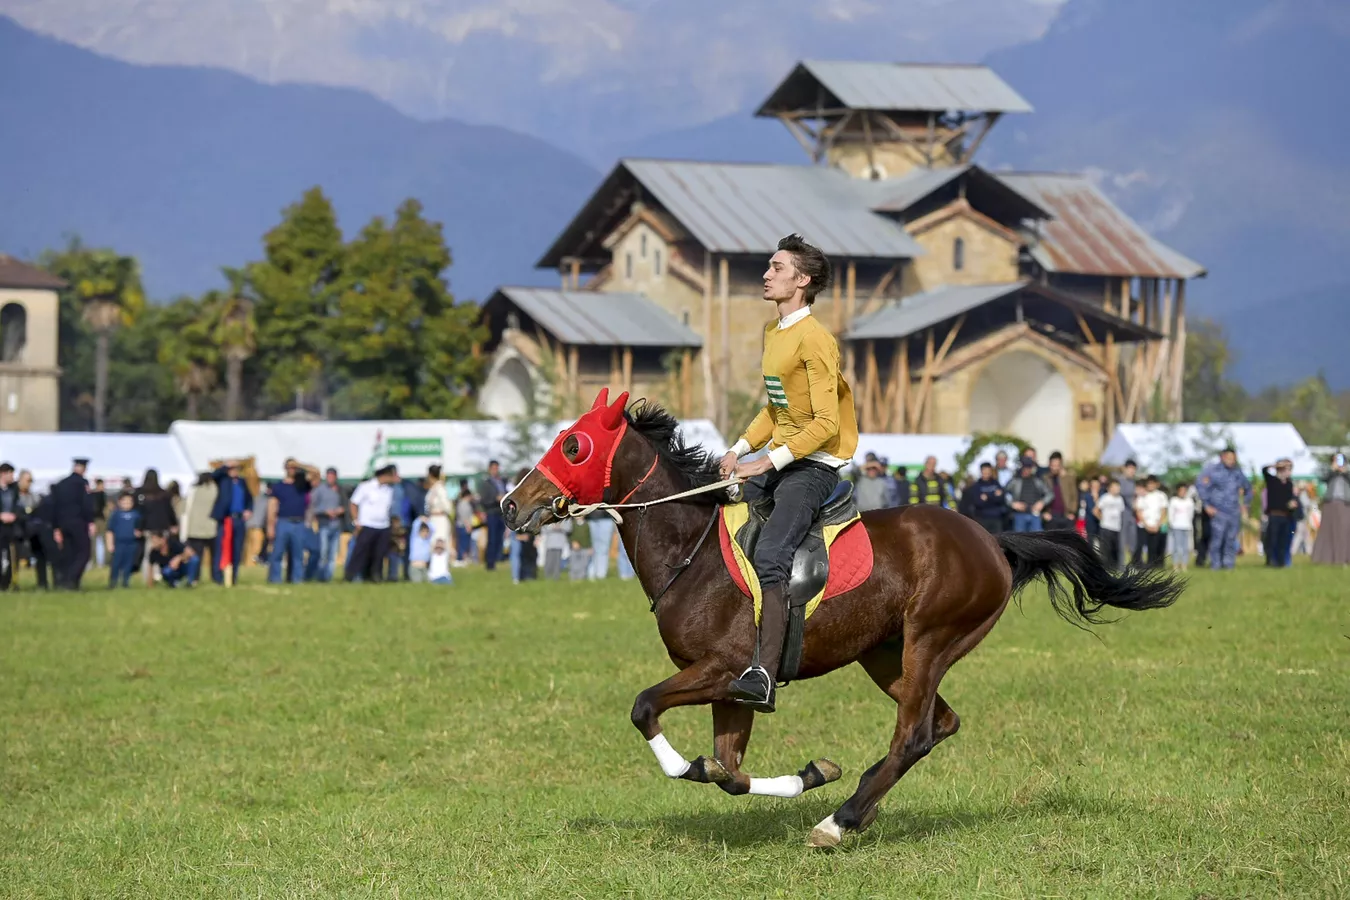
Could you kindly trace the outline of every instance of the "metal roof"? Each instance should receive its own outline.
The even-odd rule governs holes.
[[[1040,225],[1041,240],[1031,242],[1031,254],[1041,266],[1051,272],[1120,277],[1194,278],[1205,274],[1206,268],[1153,238],[1082,175],[1059,173],[998,173],[998,177],[1015,190],[1051,212],[1055,218]]]
[[[971,111],[1007,113],[1032,112],[1031,105],[988,67],[977,65],[943,65],[900,63],[808,60],[800,62],[762,105],[755,115],[772,115],[776,112],[816,107],[819,87],[831,94],[842,107],[883,111],[920,111],[924,112]]]
[[[947,285],[922,294],[909,296],[856,320],[845,336],[849,340],[888,339],[904,337],[1020,290],[1027,282],[1020,282],[980,285]]]
[[[945,285],[919,295],[911,295],[856,320],[845,336],[848,340],[894,339],[907,337],[1003,298],[1020,293],[1023,299],[1042,311],[1027,313],[1045,322],[1045,309],[1061,309],[1060,318],[1072,312],[1089,324],[1090,330],[1110,330],[1123,339],[1157,339],[1163,337],[1154,330],[1119,317],[1093,304],[1045,285],[1024,281],[977,285]],[[1069,330],[1078,331],[1072,324]]]
[[[885,190],[885,200],[872,208],[878,211],[900,213],[970,170],[973,166],[968,164],[954,166],[933,168],[918,167],[900,177],[883,182]]]
[[[488,302],[500,296],[516,306],[564,344],[611,346],[702,347],[702,339],[667,311],[649,298],[639,293],[614,293],[590,291],[564,291],[542,288],[508,286],[499,288]]]
[[[44,270],[4,254],[0,254],[0,287],[10,288],[60,290],[67,286],[67,282]]]
[[[923,249],[896,223],[869,210],[878,197],[878,182],[853,178],[838,169],[816,166],[755,164],[730,164],[652,160],[624,160],[620,163],[711,253],[772,253],[783,236],[797,231],[828,255],[855,258],[902,259],[923,255]]]

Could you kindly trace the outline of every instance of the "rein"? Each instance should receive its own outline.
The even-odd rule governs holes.
[[[657,469],[661,458],[657,455],[649,469],[631,490],[616,504],[600,502],[589,504],[569,503],[554,512],[573,518],[582,518],[596,511],[605,511],[617,524],[623,524],[623,519],[618,510],[623,509],[637,509],[639,513],[638,529],[634,539],[633,551],[635,568],[646,511],[650,507],[720,490],[730,489],[733,497],[739,493],[738,487],[743,481],[734,477],[649,501],[634,503],[627,502]],[[677,564],[665,563],[666,568],[674,570],[663,587],[651,596],[649,611],[655,614],[659,601],[684,571],[689,567],[706,540],[717,520],[721,506],[715,505],[706,525],[692,549]]]

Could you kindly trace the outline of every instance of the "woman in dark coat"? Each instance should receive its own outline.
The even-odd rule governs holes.
[[[1312,561],[1317,564],[1350,565],[1350,473],[1347,469],[1346,455],[1338,452],[1333,458],[1330,470],[1325,479],[1326,488],[1321,505],[1321,522],[1313,548]]]
[[[154,535],[165,534],[177,528],[177,518],[173,508],[171,495],[160,486],[157,470],[150,468],[146,472],[141,485],[134,493],[136,507],[141,513],[141,527],[143,536],[138,541],[138,564],[142,569],[147,586],[154,586],[154,577],[150,566],[143,564],[146,558],[144,550],[147,540]]]

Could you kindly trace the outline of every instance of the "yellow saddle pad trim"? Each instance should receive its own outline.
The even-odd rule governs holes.
[[[734,559],[751,593],[757,626],[760,620],[762,605],[762,593],[759,581],[752,562],[747,556],[736,538],[739,529],[749,521],[750,516],[749,503],[742,502],[722,506],[722,515],[729,536]],[[822,534],[828,558],[829,549],[837,535],[854,522],[860,519],[860,515],[856,513],[850,520],[824,527]],[[805,606],[805,616],[809,619],[823,598],[825,585]]]

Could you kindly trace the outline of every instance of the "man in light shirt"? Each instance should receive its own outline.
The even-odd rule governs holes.
[[[361,483],[352,494],[350,504],[355,531],[347,561],[345,576],[347,581],[382,581],[383,564],[389,553],[391,537],[391,518],[394,495],[393,484],[399,479],[395,465],[388,465],[377,470],[374,477]]]

